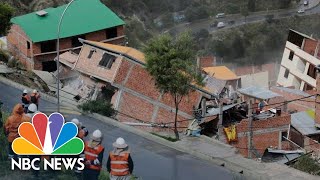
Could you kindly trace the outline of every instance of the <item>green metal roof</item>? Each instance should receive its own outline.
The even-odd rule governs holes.
[[[79,35],[96,31],[125,24],[118,16],[102,3],[98,0],[75,0],[70,6],[66,12],[63,20],[61,25],[60,38],[69,37]],[[20,26],[31,40],[34,42],[38,42],[56,39],[57,37],[57,28],[61,14],[67,5],[63,5],[56,8],[48,8],[43,10],[49,13],[42,17],[38,16],[35,12],[28,14],[12,18],[11,22]]]

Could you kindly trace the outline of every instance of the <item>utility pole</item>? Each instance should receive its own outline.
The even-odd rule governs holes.
[[[218,127],[218,139],[219,139],[221,134],[221,130],[223,119],[223,103],[222,99],[219,99],[219,119],[217,127]]]
[[[248,127],[249,131],[248,144],[248,158],[250,158],[251,160],[252,157],[253,137],[252,122],[253,118],[252,117],[252,98],[250,98],[248,102]]]

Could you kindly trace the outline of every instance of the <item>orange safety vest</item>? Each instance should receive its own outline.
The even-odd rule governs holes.
[[[85,153],[85,161],[90,160],[88,161],[93,161],[98,158],[99,154],[103,151],[104,147],[101,145],[99,145],[94,148],[92,148],[88,146],[88,142],[85,142],[84,155]],[[90,164],[91,165],[86,165],[86,168],[94,170],[100,171],[102,167],[102,162],[100,162],[100,165],[96,165]]]
[[[111,154],[109,154],[111,162],[110,161],[111,169],[110,174],[116,176],[125,176],[129,174],[130,174],[129,169],[128,161],[129,155],[129,153],[127,152],[123,152],[118,155],[116,155],[112,152],[109,153]]]

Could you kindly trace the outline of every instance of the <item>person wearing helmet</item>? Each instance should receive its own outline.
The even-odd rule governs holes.
[[[30,121],[30,118],[24,114],[24,110],[21,104],[17,104],[13,109],[12,114],[8,117],[6,122],[4,126],[5,136],[6,134],[9,143],[8,144],[8,150],[9,148],[8,155],[9,159],[14,158],[16,155],[13,151],[11,147],[13,141],[18,137],[19,137],[18,130],[19,127],[21,123]]]
[[[104,148],[101,144],[102,142],[102,134],[100,130],[95,130],[92,134],[89,141],[85,142],[84,154],[85,156],[85,166],[84,170],[83,175],[84,180],[98,180],[99,175],[102,168],[102,162],[103,158]]]
[[[28,90],[24,89],[26,90],[23,90],[22,98],[21,99],[25,114],[26,112],[27,114],[27,110],[30,103],[30,96],[28,94]]]
[[[82,123],[77,119],[75,118],[70,121],[72,122],[77,126],[78,130],[78,132],[77,137],[83,140],[84,140],[84,138],[88,135],[88,131],[83,125],[82,127]],[[74,170],[74,171],[77,178],[78,179],[80,180],[83,179],[82,176],[82,171],[77,169],[81,165],[77,164]],[[80,157],[84,157],[84,153],[83,152],[78,156]]]
[[[70,121],[73,122],[78,128],[78,132],[77,137],[78,137],[83,140],[85,136],[86,137],[88,135],[88,131],[86,127],[84,127],[80,121],[77,119],[75,118]]]
[[[110,180],[130,180],[134,165],[130,155],[129,148],[124,139],[120,137],[113,143],[114,150],[109,153],[109,155],[107,163],[107,169],[110,175]]]
[[[36,104],[32,103],[31,103],[28,108],[27,113],[26,115],[32,119],[33,116],[38,112]]]
[[[36,89],[34,89],[30,97],[31,103],[32,103],[36,104],[37,108],[39,104],[40,95]]]

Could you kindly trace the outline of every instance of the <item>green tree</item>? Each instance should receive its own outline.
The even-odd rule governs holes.
[[[8,30],[9,30],[10,26],[11,25],[10,20],[12,17],[14,13],[14,9],[10,5],[6,3],[1,3],[0,1],[0,36],[5,35],[6,35]]]
[[[200,75],[197,70],[195,54],[193,46],[193,41],[189,33],[183,33],[178,36],[177,39],[173,39],[170,35],[165,34],[154,38],[150,40],[144,50],[146,58],[146,69],[152,76],[155,81],[155,85],[159,90],[161,92],[170,94],[174,102],[175,108],[174,131],[176,138],[179,139],[179,136],[177,128],[177,117],[179,109],[179,105],[181,102],[184,96],[188,95],[192,89],[191,88],[190,84],[194,82],[197,84],[201,84],[202,79]]]
[[[246,22],[246,18],[249,14],[248,8],[244,6],[240,8],[242,9],[240,10],[241,14],[245,17],[245,24]]]

